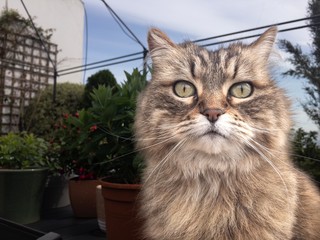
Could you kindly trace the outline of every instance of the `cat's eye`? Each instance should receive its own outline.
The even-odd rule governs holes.
[[[231,86],[229,90],[229,94],[234,97],[239,98],[246,98],[250,96],[253,92],[253,88],[252,84],[251,84],[247,82],[240,82],[242,83],[237,83]]]
[[[194,85],[186,81],[179,81],[175,83],[174,88],[174,92],[178,97],[185,98],[191,97],[196,95],[196,90]]]

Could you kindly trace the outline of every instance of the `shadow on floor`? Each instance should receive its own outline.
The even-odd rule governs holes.
[[[40,221],[27,225],[27,226],[41,231],[46,233],[49,232],[53,232],[57,233],[61,236],[63,240],[101,240],[106,239],[106,234],[99,229],[96,217],[95,219],[75,218],[74,216],[71,207],[67,205],[67,207],[52,209],[46,212],[42,217]]]

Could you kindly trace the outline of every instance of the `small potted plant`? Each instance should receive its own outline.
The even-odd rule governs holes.
[[[98,174],[97,173],[98,169],[92,166],[92,161],[88,152],[83,151],[84,147],[89,140],[90,128],[89,130],[83,125],[86,123],[85,110],[72,114],[63,114],[63,116],[54,126],[54,131],[51,133],[50,146],[52,150],[51,154],[56,156],[54,158],[58,164],[56,169],[60,174],[69,177],[68,186],[70,203],[73,210],[74,216],[82,218],[89,218],[96,217],[96,206],[95,189],[99,182],[97,179]]]
[[[6,135],[0,136],[0,182],[2,183],[0,187],[0,217],[24,224],[31,223],[39,220],[42,202],[43,192],[45,185],[49,164],[47,157],[48,144],[44,139],[38,138],[32,134],[24,133],[10,133]]]

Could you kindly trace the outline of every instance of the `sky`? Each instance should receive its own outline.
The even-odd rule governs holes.
[[[195,40],[262,26],[306,17],[308,0],[236,0],[165,0],[160,1],[144,0],[106,0],[107,4],[111,7],[126,24],[147,49],[147,31],[152,27],[160,28],[175,42],[179,43],[188,40]],[[87,63],[99,61],[142,51],[143,49],[140,45],[125,35],[101,0],[83,0],[87,16],[87,41],[88,45],[87,52]],[[288,55],[277,48],[278,54],[276,61],[275,76],[280,86],[286,90],[293,103],[294,120],[297,127],[302,127],[306,130],[313,130],[318,131],[317,127],[309,119],[301,108],[301,104],[306,98],[302,88],[306,85],[306,80],[284,77],[280,74],[290,67],[287,60]],[[279,33],[277,39],[286,39],[301,46],[304,51],[310,51],[311,38],[307,28]],[[136,67],[142,70],[143,64],[142,59],[133,62],[107,67],[115,76],[119,83],[125,79],[124,71],[130,72]],[[212,40],[204,43],[210,43],[248,35],[246,34]],[[278,27],[282,29],[303,25],[307,22],[303,21],[294,24]],[[98,71],[99,69],[87,71],[84,79]],[[260,34],[264,30],[259,30],[249,34]],[[214,50],[217,45],[209,48]],[[254,38],[245,41],[251,42]]]

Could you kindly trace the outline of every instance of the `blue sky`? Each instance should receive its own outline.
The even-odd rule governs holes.
[[[214,0],[164,0],[160,1],[142,0],[105,0],[110,6],[132,30],[143,44],[147,47],[146,38],[148,29],[153,26],[160,28],[168,34],[173,41],[180,42],[187,40],[194,40],[261,26],[305,17],[308,0],[237,0],[226,0],[222,1]],[[111,16],[108,10],[100,0],[84,0],[88,18],[88,46],[87,59],[89,63],[142,51],[142,47],[125,35]],[[295,79],[281,76],[281,72],[288,68],[289,64],[285,60],[287,55],[279,50],[279,57],[276,64],[276,76],[280,86],[286,89],[293,103],[294,117],[297,126],[309,130],[318,130],[307,117],[303,111],[300,104],[305,98],[302,88],[305,84],[304,79]],[[295,44],[299,44],[307,52],[310,48],[310,35],[307,29],[302,29],[278,34],[278,39],[287,39]],[[143,64],[140,59],[134,62],[107,67],[114,73],[118,81],[123,81],[125,77],[123,70],[131,72],[134,67],[142,68]],[[291,25],[280,27],[280,29],[303,25],[304,21]],[[97,69],[86,72],[87,77],[99,70]],[[262,32],[258,31],[251,34],[257,34]],[[234,37],[240,37],[245,35],[238,35]],[[226,38],[217,40],[225,40]]]

